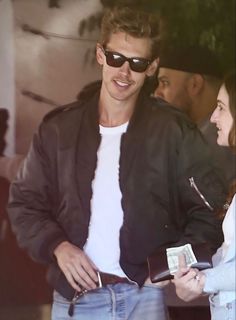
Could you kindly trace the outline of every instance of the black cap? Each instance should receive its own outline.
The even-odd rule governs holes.
[[[205,47],[197,46],[190,46],[192,47],[178,48],[162,48],[160,54],[160,60],[159,67],[167,68],[172,69],[178,70],[186,72],[202,74],[212,76],[219,78],[222,78],[222,71],[220,63],[215,53],[209,49]]]

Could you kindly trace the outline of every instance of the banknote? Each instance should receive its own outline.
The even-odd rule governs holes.
[[[167,260],[169,269],[171,274],[174,274],[178,269],[178,255],[180,254],[184,254],[185,256],[187,266],[190,266],[198,262],[197,261],[197,260],[192,249],[192,248],[191,244],[187,244],[182,246],[169,248],[166,249],[167,255]]]

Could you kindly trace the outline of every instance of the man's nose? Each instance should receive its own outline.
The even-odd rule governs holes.
[[[154,96],[157,97],[164,98],[163,92],[160,87],[160,85],[158,85],[154,92]]]
[[[127,62],[126,60],[122,66],[121,66],[119,71],[124,74],[129,74],[131,70],[130,67],[128,60]]]

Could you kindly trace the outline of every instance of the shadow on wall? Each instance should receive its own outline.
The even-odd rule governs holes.
[[[8,127],[9,114],[8,110],[4,108],[0,108],[0,177],[3,177],[9,181],[13,180],[18,170],[21,165],[24,158],[24,156],[22,155],[17,154],[11,157],[8,157],[4,156],[4,152],[7,145],[6,142],[6,134]]]
[[[0,108],[0,156],[3,156],[4,150],[6,146],[5,136],[8,126],[7,127],[7,122],[9,117],[8,110],[3,108]]]

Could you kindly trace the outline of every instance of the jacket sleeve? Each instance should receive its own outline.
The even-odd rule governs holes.
[[[13,230],[16,235],[20,247],[26,249],[33,259],[39,262],[46,263],[50,263],[54,259],[53,252],[56,246],[61,242],[67,239],[65,234],[55,219],[52,218],[53,214],[56,190],[55,191],[56,179],[56,154],[52,152],[56,145],[56,130],[54,130],[43,122],[39,128],[39,132],[34,135],[31,147],[22,167],[16,178],[11,185],[9,198],[8,211]]]
[[[236,282],[235,284],[236,275],[235,260],[235,259],[221,264],[211,269],[204,270],[203,272],[204,272],[206,276],[206,280],[204,288],[204,292],[209,293],[216,293],[220,291],[235,291]]]
[[[210,146],[205,141],[199,130],[192,125],[188,125],[187,128],[183,128],[181,141],[179,147],[177,159],[178,159],[177,187],[179,214],[179,221],[182,221],[182,228],[184,231],[179,243],[201,243],[205,242],[209,243],[214,252],[221,244],[223,240],[223,236],[221,226],[222,221],[218,218],[217,213],[224,203],[227,188],[221,172],[211,154]]]

